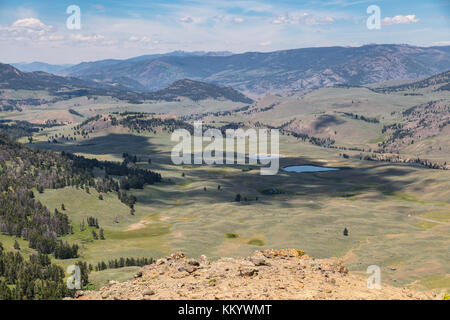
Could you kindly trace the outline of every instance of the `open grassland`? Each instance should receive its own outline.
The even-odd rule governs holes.
[[[210,257],[247,255],[257,249],[293,247],[305,250],[309,254],[318,258],[334,256],[342,257],[350,269],[363,274],[368,266],[374,264],[382,267],[383,281],[396,285],[414,284],[420,287],[421,281],[435,288],[449,288],[446,284],[430,281],[428,277],[446,277],[449,273],[449,256],[450,230],[448,219],[450,212],[449,194],[450,176],[448,171],[434,170],[411,166],[348,160],[339,157],[339,150],[322,148],[298,141],[288,136],[281,136],[280,154],[284,156],[280,161],[280,166],[307,164],[341,167],[340,171],[313,173],[289,173],[281,170],[277,176],[261,176],[257,166],[217,166],[195,165],[174,166],[170,160],[170,150],[173,145],[168,134],[135,135],[128,133],[112,133],[106,130],[94,133],[90,139],[78,144],[35,144],[60,151],[64,150],[102,159],[120,160],[122,152],[134,154],[143,159],[138,165],[162,173],[165,182],[130,192],[138,198],[135,216],[130,215],[128,208],[118,201],[116,194],[107,194],[99,201],[97,192],[71,188],[46,191],[36,197],[51,209],[65,205],[66,211],[74,225],[75,233],[64,239],[81,245],[81,258],[95,265],[99,261],[123,257],[159,257],[180,249],[193,258],[205,254]],[[97,286],[117,276],[121,278],[132,277],[135,268],[119,270],[115,269],[92,273],[93,286]],[[79,222],[88,216],[95,216],[105,231],[106,240],[92,240],[91,229],[79,231]],[[283,192],[276,195],[266,195],[263,190],[275,188]],[[248,201],[234,202],[235,197],[238,193]],[[343,228],[349,229],[349,236],[343,236]],[[67,266],[74,261],[60,261]],[[146,162],[147,158],[153,159],[151,165]]]
[[[85,96],[62,100],[57,101],[53,101],[54,97],[45,91],[15,90],[2,90],[1,97],[7,99],[19,100],[28,99],[40,99],[43,103],[39,105],[28,105],[24,104],[20,105],[22,112],[15,111],[7,112],[2,112],[0,116],[4,119],[23,120],[38,123],[43,123],[49,119],[66,123],[77,123],[95,115],[104,113],[129,111],[132,112],[143,112],[161,114],[161,113],[181,116],[198,113],[225,111],[240,108],[247,105],[241,102],[223,101],[210,99],[199,101],[194,101],[187,99],[175,102],[155,101],[143,101],[143,103],[137,104],[130,103],[116,98],[104,96]],[[69,112],[69,108],[75,110],[79,115],[75,115]]]

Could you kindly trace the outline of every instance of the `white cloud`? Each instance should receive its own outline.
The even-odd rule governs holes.
[[[330,16],[320,16],[307,13],[299,13],[295,14],[289,14],[281,15],[272,20],[272,24],[295,24],[310,25],[314,25],[329,24],[334,22],[334,18]]]
[[[433,45],[440,46],[450,46],[450,41],[440,41],[436,42],[433,42]]]
[[[61,41],[65,39],[66,38],[62,35],[56,34],[52,34],[47,36],[42,36],[38,39],[41,41]]]
[[[130,36],[128,39],[129,42],[134,43],[139,45],[146,44],[152,42],[151,40],[148,36],[139,36],[133,35],[135,36]],[[154,41],[153,41],[154,44],[156,42]]]
[[[191,17],[185,16],[187,17],[183,17],[179,18],[179,21],[183,23],[193,23],[194,21]]]
[[[289,22],[289,21],[288,17],[284,16],[280,16],[278,17],[273,20],[272,21],[273,24],[288,24]]]
[[[58,41],[61,46],[66,47],[71,45],[80,43],[87,44],[105,46],[112,45],[118,41],[116,40],[107,39],[102,34],[93,34],[73,33],[65,34],[57,31],[55,27],[46,24],[37,18],[30,17],[17,20],[9,26],[3,27],[0,26],[0,41],[6,41],[10,44],[17,43],[23,45],[31,46],[35,44],[41,47],[51,43],[57,45]]]
[[[34,18],[26,18],[24,19],[20,19],[15,21],[11,26],[11,28],[22,28],[35,30],[40,31],[40,30],[49,31],[54,27],[48,26],[43,23],[38,19]]]
[[[270,41],[263,41],[265,42],[260,42],[259,45],[262,46],[268,46],[272,44],[272,42]]]
[[[101,35],[94,35],[88,36],[81,34],[73,34],[69,37],[73,40],[83,42],[96,42],[101,41],[105,39],[105,37]]]
[[[243,18],[239,17],[236,17],[232,20],[236,23],[241,23],[245,21]]]
[[[385,25],[405,24],[417,23],[420,20],[415,16],[417,15],[397,15],[393,17],[387,17],[382,20],[382,24]]]
[[[135,42],[150,42],[150,38],[146,36],[139,37],[137,36],[131,36],[128,40],[128,41]]]
[[[0,39],[2,40],[29,41],[50,41],[61,40],[62,36],[55,33],[55,28],[52,26],[44,24],[43,22],[36,18],[25,18],[17,20],[9,26],[4,27],[0,27]]]

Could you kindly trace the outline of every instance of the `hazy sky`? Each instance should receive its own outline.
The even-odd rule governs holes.
[[[317,46],[354,46],[371,43],[404,43],[423,46],[450,45],[450,0],[425,1],[421,0],[335,0],[329,1],[307,0],[278,0],[274,1],[240,0],[194,0],[190,1],[172,0],[85,1],[81,0],[24,1],[20,0],[0,0],[0,63],[41,61],[51,63],[73,63],[112,58],[126,58],[144,54],[159,53],[177,50],[192,51],[231,51],[236,53],[250,51],[268,51]],[[69,15],[65,12],[69,5],[77,5],[81,10],[81,30],[69,30],[65,24]],[[369,5],[377,5],[381,10],[381,30],[369,30],[365,24],[369,15],[366,11]]]

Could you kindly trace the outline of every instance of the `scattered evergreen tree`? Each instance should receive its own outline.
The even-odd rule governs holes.
[[[104,233],[104,231],[101,227],[99,230],[99,236],[101,240],[105,240]]]
[[[53,253],[56,259],[68,259],[77,258],[78,256],[78,251],[79,247],[75,244],[71,245],[66,242],[58,241],[53,251]]]
[[[88,226],[97,228],[97,229],[99,228],[98,219],[95,218],[90,216],[90,217],[87,218],[87,220]]]

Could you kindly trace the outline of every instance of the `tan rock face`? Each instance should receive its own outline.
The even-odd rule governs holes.
[[[144,266],[136,275],[134,279],[123,283],[111,281],[108,286],[102,288],[98,291],[90,291],[78,292],[77,299],[139,299],[143,300],[166,299],[431,299],[435,298],[431,294],[414,292],[409,290],[382,285],[382,289],[368,289],[366,285],[366,279],[350,274],[347,269],[340,260],[334,258],[328,259],[315,259],[305,255],[303,251],[292,249],[272,250],[256,251],[251,257],[241,258],[224,258],[210,263],[204,255],[199,260],[187,259],[183,253],[175,253],[148,266]]]

